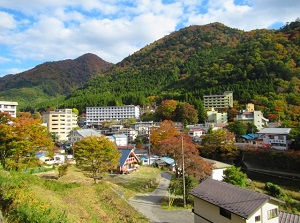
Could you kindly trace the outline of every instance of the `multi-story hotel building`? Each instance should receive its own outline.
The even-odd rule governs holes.
[[[0,101],[0,112],[4,112],[10,114],[12,117],[16,117],[17,109],[17,107],[18,103],[16,102],[4,101]]]
[[[248,123],[252,123],[256,126],[258,130],[262,130],[264,128],[268,126],[269,120],[263,117],[263,113],[260,111],[255,111],[254,108],[254,104],[250,103],[249,102],[246,106],[246,110],[243,110],[238,113],[235,120],[238,121]]]
[[[231,91],[225,91],[223,95],[208,95],[204,96],[204,105],[205,109],[210,108],[226,108],[233,107],[233,92]]]
[[[140,117],[140,109],[138,106],[130,105],[126,105],[122,106],[114,106],[94,107],[87,107],[86,110],[86,125],[89,126],[102,125],[100,124],[104,121],[120,121],[132,118],[139,119]]]
[[[43,122],[47,124],[48,131],[54,134],[55,134],[56,140],[57,141],[66,141],[68,140],[68,136],[71,130],[72,130],[76,127],[78,127],[77,122],[77,116],[73,111],[72,113],[72,109],[56,109],[58,110],[45,112],[42,116]]]

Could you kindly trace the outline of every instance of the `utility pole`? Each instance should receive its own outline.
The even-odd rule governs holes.
[[[182,148],[182,174],[183,180],[182,178],[183,182],[183,197],[184,207],[186,207],[186,202],[185,187],[185,176],[184,161],[184,151],[183,140],[183,136],[181,136],[181,138],[182,142],[181,140]]]
[[[150,149],[151,145],[150,141],[151,129],[149,125],[148,130],[149,140],[148,153],[149,157],[148,161],[149,167],[151,164],[151,154]]]

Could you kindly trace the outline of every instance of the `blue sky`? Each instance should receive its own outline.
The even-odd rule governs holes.
[[[94,53],[106,61],[116,63],[147,45],[181,28],[193,25],[202,25],[214,22],[220,22],[230,27],[247,31],[262,28],[277,29],[289,22],[295,21],[299,17],[300,7],[300,1],[289,0],[156,0],[28,0],[0,0],[0,77],[5,75],[18,73],[45,62],[67,59],[74,59],[86,53]]]

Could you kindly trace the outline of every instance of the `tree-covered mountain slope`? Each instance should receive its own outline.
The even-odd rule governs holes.
[[[226,90],[233,90],[235,99],[240,103],[254,102],[259,106],[263,107],[267,113],[274,112],[276,99],[287,104],[280,105],[280,112],[287,105],[300,106],[299,86],[300,70],[300,21],[296,20],[277,30],[260,29],[247,32],[231,28],[219,23],[214,23],[201,26],[191,26],[172,33],[143,48],[114,66],[109,72],[92,80],[68,96],[63,106],[77,107],[82,112],[86,106],[100,106],[112,104],[137,104],[142,105],[151,100],[173,99],[195,103],[206,94],[221,94]]]
[[[5,76],[0,78],[0,100],[11,100],[20,102],[22,105],[26,105],[28,101],[32,106],[36,103],[42,102],[45,100],[69,94],[81,85],[93,78],[97,75],[106,71],[113,65],[105,61],[93,54],[87,53],[71,61],[71,59],[53,62],[47,62],[37,66],[34,68],[18,74]]]

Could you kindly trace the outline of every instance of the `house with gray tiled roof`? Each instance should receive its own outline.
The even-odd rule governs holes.
[[[280,223],[278,205],[285,202],[265,194],[260,193],[235,186],[224,182],[211,179],[207,179],[201,183],[195,188],[190,191],[190,194],[194,196],[194,223],[201,223],[253,223],[258,222],[263,223]]]
[[[93,136],[100,137],[101,135],[102,134],[93,129],[77,129],[79,130],[75,130],[71,131],[68,137],[69,141],[69,143],[73,144],[80,140],[89,136]]]
[[[291,139],[288,139],[288,135],[291,131],[291,128],[265,128],[263,129],[257,133],[258,135],[258,139],[261,143],[262,142],[267,145],[270,145],[272,148],[280,150],[287,150],[292,142]]]

